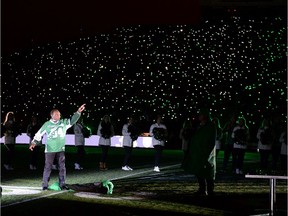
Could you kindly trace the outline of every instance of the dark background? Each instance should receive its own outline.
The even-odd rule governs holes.
[[[34,46],[56,41],[69,41],[77,39],[82,36],[85,37],[112,30],[114,27],[119,26],[135,24],[191,24],[196,25],[200,23],[203,17],[216,15],[224,17],[227,11],[234,12],[239,12],[253,15],[258,14],[261,16],[271,13],[282,15],[287,13],[287,1],[283,0],[254,0],[250,1],[238,0],[200,0],[111,0],[99,1],[83,0],[79,1],[59,0],[3,0],[1,3],[1,38],[2,56]]]
[[[198,0],[141,0],[137,1],[133,0],[117,0],[93,1],[85,0],[77,1],[61,0],[24,0],[4,0],[2,3],[2,51],[3,55],[24,49],[32,45],[36,45],[58,40],[71,40],[76,39],[82,36],[94,35],[100,32],[105,32],[110,31],[113,27],[121,25],[142,24],[193,24],[199,22],[200,12],[200,8]]]

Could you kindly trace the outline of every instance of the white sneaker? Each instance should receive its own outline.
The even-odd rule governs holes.
[[[240,172],[238,168],[236,170],[236,174],[240,174]]]
[[[53,164],[52,166],[52,170],[58,170],[56,165]]]
[[[84,169],[80,166],[81,165],[77,163],[73,164],[75,165],[75,170],[81,170]]]
[[[126,171],[130,171],[128,167],[129,166],[124,166],[123,165],[122,170]]]
[[[131,167],[127,166],[126,167],[131,171],[133,171],[133,169]]]
[[[29,166],[30,170],[36,170],[37,168],[31,164]]]
[[[160,172],[160,170],[158,166],[155,166],[154,169],[155,172]]]
[[[4,165],[5,169],[8,170],[14,170],[11,165],[5,164]]]

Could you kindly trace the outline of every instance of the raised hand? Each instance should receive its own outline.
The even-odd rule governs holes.
[[[80,113],[85,109],[85,105],[87,104],[85,104],[81,105],[78,109],[78,113],[79,111]]]

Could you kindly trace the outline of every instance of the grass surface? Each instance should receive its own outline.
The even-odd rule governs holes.
[[[38,169],[34,171],[29,171],[29,151],[27,146],[19,145],[16,149],[16,159],[14,165],[15,170],[8,172],[2,168],[1,177],[1,184],[3,188],[3,194],[1,198],[1,215],[39,215],[44,216],[85,214],[106,215],[185,215],[254,215],[269,212],[269,180],[246,179],[244,175],[236,175],[229,173],[220,173],[223,156],[223,151],[218,155],[217,164],[217,173],[214,196],[196,196],[192,194],[199,188],[194,176],[183,171],[180,166],[183,154],[181,150],[164,150],[159,173],[153,172],[154,149],[134,149],[131,161],[132,172],[122,171],[121,168],[124,157],[124,151],[120,148],[110,148],[108,162],[109,171],[99,171],[98,164],[101,154],[99,147],[88,147],[84,165],[84,170],[74,170],[75,148],[68,146],[66,150],[67,184],[81,184],[98,182],[105,179],[111,179],[115,187],[112,195],[107,195],[92,193],[68,191],[41,191],[41,185],[44,162],[44,155],[43,150],[39,157]],[[276,215],[287,215],[287,181],[277,180]],[[246,152],[244,172],[252,172],[258,169],[259,157],[257,152]],[[58,172],[53,170],[50,183],[58,182]],[[5,160],[5,150],[2,144],[1,159]],[[29,189],[17,188],[15,187],[34,187]],[[20,192],[19,196],[12,194],[12,192]],[[32,194],[24,194],[28,192],[36,192]]]

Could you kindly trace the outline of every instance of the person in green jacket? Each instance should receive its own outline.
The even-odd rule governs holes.
[[[216,148],[215,144],[216,134],[216,130],[215,125],[211,122],[210,118],[210,114],[208,110],[202,109],[199,113],[198,117],[199,121],[199,125],[194,134],[189,144],[188,150],[188,154],[184,163],[183,164],[183,169],[189,173],[194,174],[198,180],[199,188],[195,195],[212,195],[214,191],[214,183],[216,171]]]
[[[45,122],[35,135],[29,147],[32,152],[35,146],[41,144],[42,137],[45,133],[47,135],[47,139],[45,147],[45,163],[43,175],[42,189],[47,190],[53,163],[55,157],[58,163],[59,171],[59,185],[62,190],[67,188],[65,184],[66,175],[65,158],[65,138],[67,130],[75,124],[80,117],[82,112],[85,108],[85,104],[82,104],[70,119],[61,119],[61,115],[58,109],[54,109],[50,112],[51,118],[49,121]]]

